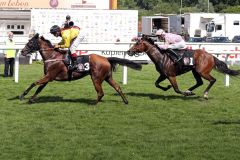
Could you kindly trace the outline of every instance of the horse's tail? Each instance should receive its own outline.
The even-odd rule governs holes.
[[[115,57],[109,57],[107,58],[108,60],[111,64],[112,68],[114,68],[116,64],[124,65],[133,69],[137,70],[141,70],[142,68],[141,64],[137,63],[127,59],[123,59]]]
[[[221,61],[215,57],[214,56],[215,68],[215,69],[222,73],[228,74],[228,75],[232,76],[236,76],[240,75],[240,70],[232,70],[228,68],[227,64],[222,61]]]

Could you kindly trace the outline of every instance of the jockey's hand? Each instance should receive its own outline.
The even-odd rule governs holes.
[[[60,48],[60,45],[56,44],[55,46],[54,44],[54,48]]]

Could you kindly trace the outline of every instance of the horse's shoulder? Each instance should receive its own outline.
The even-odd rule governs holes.
[[[58,49],[54,49],[61,54],[66,54],[67,52],[67,50]]]

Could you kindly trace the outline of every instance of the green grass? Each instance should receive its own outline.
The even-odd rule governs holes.
[[[240,160],[240,154],[240,91],[238,78],[231,78],[229,87],[224,87],[224,75],[214,71],[211,74],[218,80],[209,93],[209,100],[203,99],[203,92],[209,82],[204,80],[204,85],[195,90],[196,96],[186,97],[177,94],[171,89],[166,92],[162,91],[155,87],[154,83],[158,76],[153,65],[144,65],[142,72],[128,69],[128,85],[122,85],[122,70],[120,66],[114,74],[114,78],[121,86],[129,101],[128,106],[123,103],[120,96],[107,84],[103,85],[105,93],[104,100],[97,105],[93,105],[96,98],[96,93],[89,77],[73,82],[51,82],[40,94],[35,104],[28,104],[28,98],[35,92],[36,88],[31,91],[22,102],[15,97],[22,93],[32,82],[42,77],[42,63],[35,63],[31,65],[21,65],[19,83],[14,83],[13,78],[6,78],[0,77],[0,88],[1,92],[0,103],[0,160],[27,160],[31,159],[48,160],[132,160],[178,160],[182,159],[193,160]],[[185,90],[195,82],[191,72],[177,78],[180,89]],[[168,85],[169,81],[164,81],[161,85]],[[236,69],[240,69],[239,65],[234,67]],[[2,64],[0,70],[4,70]]]

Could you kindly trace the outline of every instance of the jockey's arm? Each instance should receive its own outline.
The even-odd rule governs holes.
[[[71,41],[70,36],[65,36],[61,38],[63,39],[62,40],[59,44],[59,48],[69,48],[70,46]]]

